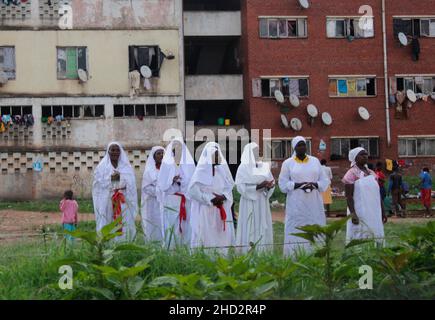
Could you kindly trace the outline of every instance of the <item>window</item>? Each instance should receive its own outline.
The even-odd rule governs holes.
[[[78,68],[88,72],[87,61],[87,47],[57,47],[57,75],[58,79],[78,79]]]
[[[133,117],[176,117],[176,104],[159,104],[135,105],[131,104],[123,105],[119,104],[114,106],[114,118]]]
[[[435,19],[420,19],[420,34],[421,36],[430,37],[435,37]]]
[[[42,108],[42,117],[55,117],[61,114],[65,118],[73,118],[77,119],[84,118],[97,118],[104,117],[105,113],[104,112],[104,105],[54,105],[50,106],[44,105]]]
[[[399,18],[393,18],[393,30],[395,38],[397,38],[399,33],[403,33],[408,36],[418,36],[431,37],[435,37],[435,19],[433,18],[422,17],[414,18],[401,17]]]
[[[10,115],[13,116],[18,115],[23,116],[28,114],[32,114],[32,106],[1,106],[0,109],[0,116],[6,115]]]
[[[435,93],[435,75],[431,76],[420,76],[398,77],[395,78],[397,91],[401,91],[412,90],[416,93],[420,93],[422,94],[429,95]]]
[[[15,54],[15,48],[13,47],[0,47],[0,69],[2,69],[6,74],[9,80],[15,80],[16,76]]]
[[[152,71],[152,77],[160,77],[160,69],[164,58],[163,54],[158,46],[129,46],[129,72],[136,70],[140,72],[140,68],[143,66],[148,66]]]
[[[376,83],[375,78],[361,78],[359,77],[355,78],[342,77],[338,78],[329,78],[329,97],[365,97],[376,96]]]
[[[291,146],[291,141],[293,140],[284,139],[286,140],[271,140],[270,144],[269,145],[271,149],[271,154],[272,160],[280,160],[288,158],[293,154],[293,150]],[[311,140],[307,140],[307,154],[311,155]]]
[[[261,97],[274,97],[274,91],[278,90],[282,91],[285,96],[289,96],[290,94],[294,94],[300,97],[309,97],[309,78],[292,78],[284,77],[282,78],[266,78],[260,79],[261,83]]]
[[[374,37],[374,21],[373,17],[353,18],[335,18],[327,18],[327,38],[344,38],[348,37],[361,38],[369,38]]]
[[[351,138],[332,138],[331,141],[331,157],[330,155],[331,160],[348,159],[348,154],[350,150],[358,147],[362,147],[367,150],[370,158],[379,158],[379,138],[364,138],[355,137]]]
[[[399,156],[403,157],[416,156],[435,156],[435,137],[419,138],[399,138],[398,143],[399,152]]]
[[[260,36],[262,38],[303,38],[307,37],[307,18],[262,18],[259,18]]]

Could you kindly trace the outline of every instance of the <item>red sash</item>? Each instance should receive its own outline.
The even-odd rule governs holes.
[[[223,222],[223,229],[225,232],[226,228],[225,227],[226,223],[227,215],[223,205],[217,205],[219,206],[215,206],[219,209],[222,222]]]
[[[122,211],[121,204],[125,203],[126,201],[124,194],[118,190],[115,190],[115,192],[112,197],[113,218],[115,220],[119,218],[122,214]],[[121,227],[122,226],[122,222],[120,222]],[[122,232],[122,228],[120,231]]]
[[[177,192],[177,193],[173,194],[181,197],[181,200],[179,212],[179,229],[180,233],[182,233],[182,229],[181,224],[182,224],[182,220],[186,221],[187,220],[186,203],[186,199],[185,195]]]

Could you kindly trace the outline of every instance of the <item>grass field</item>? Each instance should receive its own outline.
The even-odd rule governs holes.
[[[0,246],[0,299],[69,299],[67,292],[61,290],[56,287],[59,277],[57,260],[74,258],[83,262],[93,260],[95,255],[88,245],[82,241],[76,241],[73,248],[67,245],[60,234],[56,237],[48,236],[45,242],[41,236],[29,242],[12,243]],[[258,298],[254,287],[259,285],[253,279],[257,279],[253,274],[249,273],[252,278],[252,289],[248,283],[246,274],[237,274],[234,268],[240,263],[239,258],[229,258],[225,260],[201,253],[190,255],[184,250],[178,250],[170,252],[153,247],[145,247],[142,252],[126,252],[112,260],[111,264],[132,266],[134,262],[144,258],[153,258],[146,272],[146,281],[152,283],[153,279],[176,275],[177,279],[184,276],[188,279],[194,275],[205,277],[203,281],[223,281],[220,277],[216,278],[216,268],[223,268],[220,272],[228,272],[225,279],[231,276],[232,281],[230,287],[225,287],[224,292],[219,291],[222,298],[239,299]],[[282,246],[276,244],[273,253],[256,256],[243,262],[258,274],[266,273],[271,277],[278,277],[279,273],[288,270],[293,270],[294,274],[287,274],[280,288],[275,288],[274,294],[268,298],[288,299],[292,298],[299,299],[325,298],[327,294],[324,287],[320,286],[314,276],[303,272],[289,260],[282,257]],[[408,221],[400,220],[400,223],[388,223],[385,228],[388,247],[402,246],[399,236],[409,233],[414,226],[424,226],[423,222]],[[337,261],[337,269],[340,264],[341,253],[344,249],[344,231],[334,240],[334,248]],[[334,293],[334,298],[378,298],[390,294],[386,291],[370,297],[361,292],[351,295],[338,292]],[[190,288],[191,284],[179,284],[188,292],[179,293],[171,298],[203,298],[196,296],[196,289]],[[284,233],[284,224],[275,221],[274,226],[274,243],[283,243]],[[299,262],[322,270],[323,265],[318,258],[308,257]],[[359,251],[352,259],[357,260],[372,259],[367,251]],[[161,293],[156,293],[151,287],[141,296],[135,298],[152,298]],[[94,230],[94,222],[82,222],[78,228],[82,230]],[[348,276],[357,277],[351,281],[357,283],[358,272],[356,267]],[[83,281],[87,280],[87,275],[81,271],[76,275]],[[409,290],[411,297],[426,297]],[[60,232],[60,227],[54,226],[51,231]],[[246,288],[239,283],[242,279],[246,280],[244,284]],[[402,293],[403,297],[399,294],[398,298],[405,298],[407,293]],[[78,298],[93,298],[85,295]],[[352,284],[347,283],[341,290]]]
[[[50,212],[58,212],[60,208],[58,208],[60,199],[58,200],[46,200],[24,201],[15,202],[13,201],[4,201],[0,202],[0,210],[7,209],[21,211]],[[342,198],[334,198],[334,202],[331,206],[331,212],[345,212],[346,208],[346,200]],[[93,213],[93,207],[92,200],[88,199],[78,199],[81,213]],[[411,194],[417,194],[419,191],[417,187],[419,182],[419,178],[412,176],[405,176],[404,179],[409,185]],[[271,202],[274,201],[284,204],[286,195],[279,191],[278,186],[271,198]],[[423,206],[419,203],[410,203],[407,208],[409,210],[424,210]],[[234,190],[234,201],[236,204],[236,211],[238,208],[238,204],[240,200],[240,195]]]

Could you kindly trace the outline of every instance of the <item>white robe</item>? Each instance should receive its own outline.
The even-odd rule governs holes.
[[[238,246],[238,251],[245,254],[250,248],[249,246],[251,242],[257,245],[256,250],[269,250],[273,249],[273,226],[269,200],[275,189],[273,188],[269,190],[265,189],[257,190],[257,185],[265,181],[273,181],[274,179],[270,170],[270,164],[261,162],[256,164],[252,149],[259,147],[254,143],[246,145],[242,155],[241,164],[238,169],[236,176],[236,182],[237,190],[241,195],[238,220],[236,234],[236,246]]]
[[[234,226],[231,209],[233,201],[232,191],[234,186],[234,182],[225,159],[222,154],[219,147],[216,143],[208,143],[204,150],[188,189],[188,194],[192,201],[191,208],[191,226],[192,230],[191,237],[191,247],[228,247],[234,245],[235,237]],[[225,222],[221,220],[220,210],[210,202],[215,197],[213,193],[224,195],[227,200],[223,202],[223,207],[226,213],[226,218]],[[215,167],[215,176],[212,175],[211,155],[217,150],[220,154],[224,162]],[[226,253],[228,249],[221,249],[221,253]]]
[[[163,147],[153,147],[148,157],[146,167],[143,176],[141,192],[141,209],[142,225],[144,236],[146,242],[162,242],[163,237],[161,205],[158,199],[157,179],[159,171],[156,167],[154,159],[154,153],[159,150],[164,150]]]
[[[195,170],[195,164],[192,156],[181,138],[176,138],[167,146],[158,178],[157,184],[162,193],[161,206],[162,206],[163,236],[166,248],[174,248],[175,246],[184,245],[190,246],[191,234],[190,220],[191,202],[187,194],[187,190],[191,179]],[[173,152],[174,144],[177,140],[182,146],[180,164],[176,164]],[[179,195],[184,195],[185,198],[186,220],[180,218],[182,197]],[[173,183],[173,178],[178,175],[181,177],[180,185]]]
[[[113,142],[108,145],[106,154],[95,170],[92,191],[93,202],[96,221],[96,229],[98,233],[104,226],[113,222],[113,210],[111,197],[113,196],[115,188],[119,188],[126,187],[126,190],[121,191],[124,195],[126,199],[125,203],[121,204],[122,218],[122,236],[117,237],[115,240],[126,240],[130,241],[134,239],[136,234],[135,218],[137,214],[137,193],[135,175],[125,152],[119,143]],[[108,153],[109,147],[116,143],[120,148],[121,152],[118,163],[118,167],[114,168],[110,160]],[[116,170],[120,173],[120,180],[119,184],[112,183],[111,176]]]
[[[372,238],[376,239],[376,242],[380,244],[384,244],[384,229],[382,219],[382,211],[379,188],[379,185],[376,179],[373,175],[365,176],[363,171],[361,171],[361,176],[354,184],[354,195],[353,193],[355,211],[360,221],[358,225],[353,224],[351,220],[347,221],[346,243],[356,239],[368,239]],[[347,209],[347,214],[350,215],[349,209]]]
[[[285,237],[284,254],[287,256],[294,256],[300,249],[309,252],[313,249],[307,240],[290,234],[303,232],[295,228],[303,226],[316,224],[321,225],[326,225],[326,220],[321,192],[326,191],[331,182],[326,175],[318,159],[307,155],[308,159],[308,163],[298,163],[293,156],[285,161],[282,165],[281,172],[279,178],[279,186],[282,192],[287,193],[286,206],[285,229]],[[319,189],[308,193],[300,189],[294,190],[295,183],[301,183],[303,182],[317,182]]]

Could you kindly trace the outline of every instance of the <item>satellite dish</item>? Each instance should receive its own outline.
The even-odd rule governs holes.
[[[307,111],[310,117],[314,118],[318,116],[318,110],[316,106],[312,104],[309,104],[307,107]]]
[[[298,97],[296,95],[292,94],[291,94],[289,98],[291,105],[295,107],[299,107],[300,103],[300,101]]]
[[[410,90],[407,90],[406,94],[408,99],[413,103],[415,103],[417,100],[417,98],[414,92],[415,91],[408,89]]]
[[[366,108],[361,106],[361,107],[358,108],[358,112],[360,116],[363,120],[367,120],[366,121],[370,119],[370,114]]]
[[[309,0],[298,0],[301,7],[305,9],[308,9],[310,5],[308,1]]]
[[[9,79],[8,78],[7,74],[5,72],[1,71],[0,72],[0,84],[2,84],[2,85],[7,83]]]
[[[276,90],[274,93],[275,99],[278,101],[276,102],[283,103],[284,103],[285,99],[284,100],[284,96],[280,90]]]
[[[81,82],[87,82],[88,80],[88,76],[86,71],[82,69],[78,69],[78,76]]]
[[[145,65],[140,68],[140,71],[143,77],[147,79],[151,78],[152,74],[152,73],[151,69],[147,66]]]
[[[325,125],[330,126],[332,123],[332,119],[331,115],[327,112],[323,112],[325,113],[322,113],[322,120]]]
[[[289,124],[287,117],[283,114],[281,114],[281,121],[283,125],[285,128],[289,128],[290,125]]]
[[[297,118],[292,118],[290,122],[290,126],[291,126],[293,130],[298,131],[300,131],[302,128],[302,122]]]
[[[398,32],[398,37],[400,42],[403,46],[407,46],[408,44],[408,39],[406,35],[402,32],[400,32],[399,34]]]

